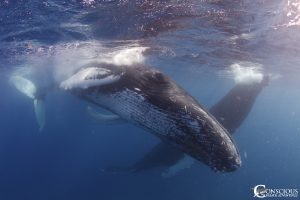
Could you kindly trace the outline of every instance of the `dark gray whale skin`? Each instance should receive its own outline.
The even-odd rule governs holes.
[[[104,68],[110,71],[106,76],[112,75],[121,77],[117,81],[107,84],[94,85],[87,88],[74,88],[70,89],[71,93],[97,105],[107,109],[132,123],[149,131],[161,139],[161,140],[211,167],[215,171],[229,172],[235,170],[241,166],[241,159],[237,148],[231,136],[223,126],[191,96],[163,73],[148,66],[141,65],[129,66],[124,66],[106,65],[94,63],[85,67],[93,67]],[[93,76],[93,79],[103,79],[103,75]]]
[[[246,119],[254,104],[256,99],[263,89],[264,87],[268,85],[269,80],[269,76],[264,76],[263,81],[259,83],[239,84],[236,85],[221,99],[210,109],[211,114],[228,130],[230,134],[234,134],[244,121]],[[180,161],[184,157],[184,153],[173,147],[163,142],[160,142],[152,148],[149,152],[136,162],[129,166],[112,166],[106,167],[104,171],[114,173],[134,172],[138,172],[155,168],[162,167],[170,167]]]

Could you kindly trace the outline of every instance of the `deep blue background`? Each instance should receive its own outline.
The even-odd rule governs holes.
[[[292,26],[288,25],[300,12],[287,17],[288,10],[296,10],[288,7],[286,1],[263,1],[257,0],[255,4],[250,1],[223,1],[212,3],[205,1],[174,5],[168,1],[161,1],[153,6],[142,7],[142,1],[96,1],[46,1],[13,0],[0,2],[0,130],[0,200],[79,199],[173,199],[253,199],[252,188],[260,183],[275,188],[300,188],[299,160],[300,148],[300,94],[299,25]],[[60,44],[94,40],[104,41],[106,45],[117,46],[111,41],[124,41],[134,39],[143,45],[152,47],[147,62],[168,74],[204,105],[210,107],[229,91],[234,85],[232,77],[225,75],[229,65],[240,61],[262,64],[265,72],[277,75],[261,93],[248,117],[234,136],[242,156],[243,166],[234,173],[222,174],[215,173],[205,166],[199,163],[171,178],[161,178],[162,168],[133,174],[111,174],[102,172],[101,168],[112,165],[128,165],[139,159],[159,141],[154,136],[129,124],[105,125],[93,121],[86,113],[86,103],[61,91],[53,91],[46,98],[47,116],[47,124],[44,131],[39,132],[34,115],[32,101],[17,91],[8,81],[9,74],[28,57],[40,53],[38,49],[43,47],[45,54],[51,54]],[[242,38],[242,33],[254,34],[250,39]],[[173,5],[169,9],[165,9],[167,4]]]

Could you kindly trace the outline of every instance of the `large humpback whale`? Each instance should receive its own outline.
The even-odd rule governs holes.
[[[255,72],[251,72],[250,75],[254,75],[257,77],[248,77],[247,72],[243,72],[239,75],[236,75],[237,78],[244,79],[241,81],[237,81],[237,84],[221,99],[213,106],[209,110],[218,121],[228,130],[231,135],[233,135],[247,117],[253,106],[256,99],[263,89],[269,83],[270,75],[265,75]],[[159,167],[167,167],[167,170],[161,175],[170,176],[185,168],[189,168],[193,162],[193,161],[181,151],[164,142],[160,142],[155,146],[139,160],[131,165],[127,166],[109,166],[102,170],[106,172],[116,173],[127,172],[137,172],[151,169]]]
[[[49,73],[40,67],[30,70],[24,74],[17,71],[11,76],[11,81],[17,89],[34,100],[35,104],[35,113],[41,129],[45,126],[45,110],[42,101],[48,91],[54,88],[59,88],[109,111],[114,113],[108,116],[96,113],[92,110],[88,109],[88,113],[94,117],[110,121],[112,120],[127,121],[145,129],[152,133],[179,152],[183,152],[206,164],[216,171],[232,171],[238,168],[241,164],[240,156],[236,146],[232,138],[225,128],[206,110],[192,97],[167,76],[159,71],[143,64],[141,55],[142,49],[133,48],[122,51],[117,51],[112,53],[112,57],[104,57],[87,62],[84,60],[69,69],[68,66],[55,67],[49,68],[59,70]],[[129,50],[129,56],[133,52],[137,53],[135,57],[127,56]],[[51,74],[55,74],[60,71],[55,77],[51,79]],[[50,79],[45,82],[45,78]]]
[[[206,110],[192,97],[167,76],[159,71],[144,65],[127,65],[119,66],[94,62],[86,65],[60,84],[60,88],[110,111],[123,119],[147,130],[155,135],[163,141],[173,146],[196,159],[206,164],[216,171],[235,171],[241,164],[240,156],[234,141],[231,136],[223,126]]]

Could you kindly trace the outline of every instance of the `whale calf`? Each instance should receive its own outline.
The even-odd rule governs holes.
[[[235,170],[241,166],[241,159],[238,150],[232,137],[222,125],[190,95],[167,76],[158,70],[142,64],[134,65],[118,65],[106,64],[94,62],[83,67],[68,78],[60,83],[60,88],[73,94],[96,105],[106,109],[123,119],[152,133],[165,142],[209,166],[215,171],[229,172]]]

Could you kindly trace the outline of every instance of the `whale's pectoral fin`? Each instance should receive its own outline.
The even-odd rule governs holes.
[[[31,81],[21,76],[15,75],[14,75],[10,78],[10,82],[15,86],[17,90],[24,94],[28,97],[32,99],[33,99],[34,109],[35,115],[39,126],[39,130],[42,131],[45,125],[46,120],[45,113],[45,106],[44,99],[39,98],[36,96],[37,92],[37,88],[35,84]]]
[[[40,99],[34,99],[34,108],[36,119],[38,123],[39,127],[39,130],[42,131],[46,123],[46,122],[45,105],[44,100]]]
[[[103,113],[92,108],[93,107],[88,106],[86,110],[89,115],[96,120],[101,123],[106,123],[104,124],[111,123],[122,123],[125,121],[117,115],[111,113],[109,114]]]
[[[27,79],[17,75],[13,75],[10,79],[10,81],[16,88],[18,90],[22,93],[26,95],[28,97],[32,99],[34,99],[37,91],[37,89],[34,83],[31,81]]]

